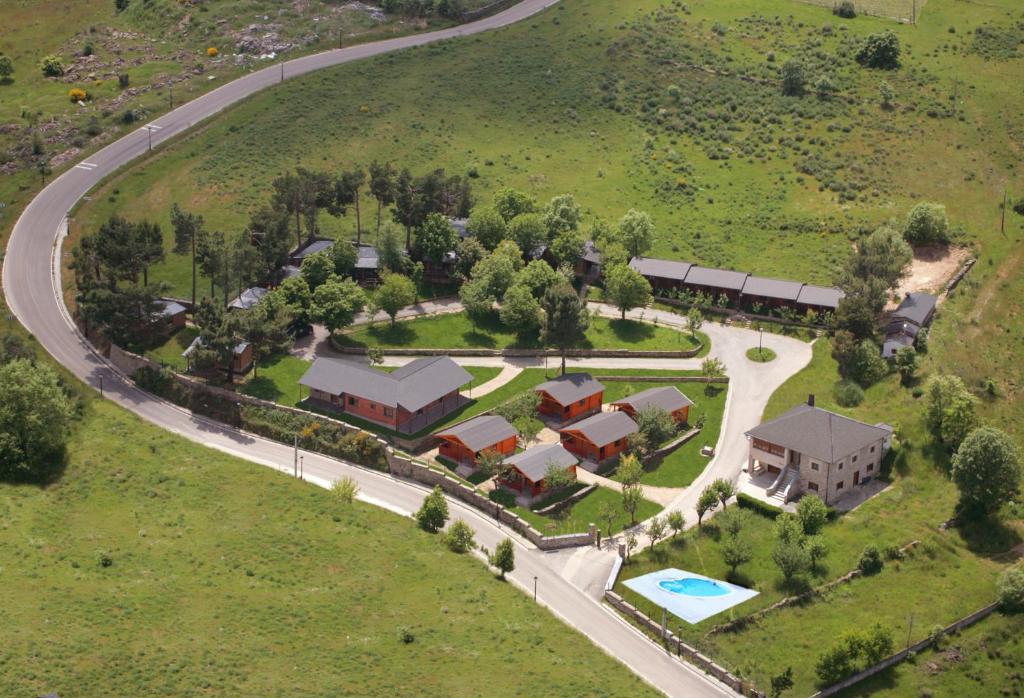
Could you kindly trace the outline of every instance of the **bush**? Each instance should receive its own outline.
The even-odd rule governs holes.
[[[828,520],[829,514],[828,507],[816,496],[812,495],[808,495],[801,498],[797,505],[797,517],[800,521],[804,533],[809,536],[817,534]]]
[[[897,35],[889,30],[881,33],[869,35],[862,44],[856,55],[857,62],[866,67],[891,70],[899,67],[900,45]]]
[[[858,567],[864,575],[872,575],[881,571],[884,565],[881,554],[875,545],[869,545],[864,550],[858,562]]]
[[[997,588],[999,602],[1003,610],[1014,613],[1024,611],[1024,568],[1014,567],[1006,570],[1000,575]]]
[[[900,546],[894,544],[887,546],[884,550],[885,559],[892,561],[901,560],[904,558],[904,553]]]
[[[46,366],[34,364],[27,359],[16,359],[0,366],[0,479],[7,481],[45,481],[62,464],[67,434],[73,415],[74,408],[56,373]]]
[[[114,5],[115,3],[115,8],[116,12],[122,12],[128,8],[129,4],[129,0],[115,0]]]
[[[443,528],[448,518],[448,507],[441,487],[435,486],[431,493],[426,496],[421,507],[415,515],[419,527],[423,530],[433,534]]]
[[[837,404],[845,408],[852,408],[861,404],[865,397],[863,389],[856,383],[850,380],[841,380],[836,383],[833,388],[833,396]]]
[[[120,88],[123,89],[127,88],[130,84],[130,77],[128,73],[123,73],[118,75],[118,83]]]
[[[355,480],[349,477],[345,477],[333,482],[331,488],[331,492],[338,501],[344,504],[350,504],[354,502],[359,490],[359,485]]]
[[[782,509],[766,503],[741,492],[736,495],[736,500],[738,506],[755,512],[766,517],[773,519],[784,513]]]
[[[86,91],[80,88],[75,87],[71,89],[68,94],[69,100],[74,103],[85,101],[89,97]]]
[[[47,55],[41,60],[40,67],[43,75],[47,77],[58,77],[64,74],[64,65],[62,61],[58,56],[52,55]]]
[[[515,495],[503,488],[499,487],[489,492],[488,497],[489,499],[507,509],[515,507],[516,503]]]
[[[475,535],[473,529],[464,521],[460,519],[455,521],[449,528],[443,537],[444,544],[452,551],[460,554],[465,553],[476,548]]]
[[[850,0],[843,0],[834,7],[833,12],[835,15],[842,18],[851,19],[856,17],[856,11],[854,3]]]
[[[904,238],[912,245],[946,244],[950,241],[949,226],[945,206],[936,203],[922,202],[914,206],[909,213],[904,228]]]

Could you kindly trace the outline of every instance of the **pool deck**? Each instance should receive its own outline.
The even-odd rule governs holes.
[[[693,625],[757,596],[759,592],[695,573],[673,568],[668,568],[624,581],[625,586],[676,616]],[[707,581],[727,590],[727,593],[713,596],[696,596],[670,591],[661,586],[661,582],[672,582],[686,579]]]

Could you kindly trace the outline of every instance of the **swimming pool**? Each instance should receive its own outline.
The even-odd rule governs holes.
[[[668,568],[623,581],[625,586],[676,616],[690,623],[695,624],[752,598],[757,595],[757,591],[688,571],[672,568]]]
[[[694,597],[710,597],[723,596],[729,594],[730,590],[717,582],[709,579],[692,577],[684,577],[679,579],[663,580],[657,583],[659,587],[671,593]]]

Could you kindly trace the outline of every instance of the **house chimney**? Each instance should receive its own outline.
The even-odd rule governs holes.
[[[814,394],[809,394],[807,400],[807,405],[811,407],[815,407],[815,398]]]

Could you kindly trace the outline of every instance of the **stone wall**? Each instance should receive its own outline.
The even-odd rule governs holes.
[[[729,376],[718,376],[714,377],[683,375],[679,376],[671,375],[652,375],[630,376],[599,375],[595,377],[602,382],[673,383],[694,383],[711,384],[720,383],[729,384]]]
[[[557,513],[571,505],[576,503],[584,498],[594,491],[598,489],[598,485],[591,484],[563,499],[541,509],[534,510],[540,515],[548,516]]]
[[[636,622],[645,629],[662,637],[665,647],[671,651],[674,650],[681,659],[699,668],[717,679],[740,695],[752,698],[765,698],[765,694],[755,689],[752,684],[739,678],[688,644],[670,630],[666,630],[663,636],[661,623],[652,619],[624,599],[614,591],[606,590],[604,598],[608,603],[625,616]]]
[[[466,23],[511,7],[521,1],[519,0],[496,0],[496,1],[475,10],[466,11],[462,13],[462,20]]]
[[[430,356],[445,355],[453,357],[485,357],[500,356],[512,358],[523,357],[540,357],[561,358],[560,352],[554,350],[534,349],[492,349],[390,348],[384,350],[385,354],[393,356]],[[567,358],[691,358],[698,355],[703,349],[702,345],[694,349],[673,351],[637,350],[574,349],[566,352]],[[332,335],[330,342],[333,349],[339,353],[349,355],[365,355],[368,350],[364,347],[339,346]]]

